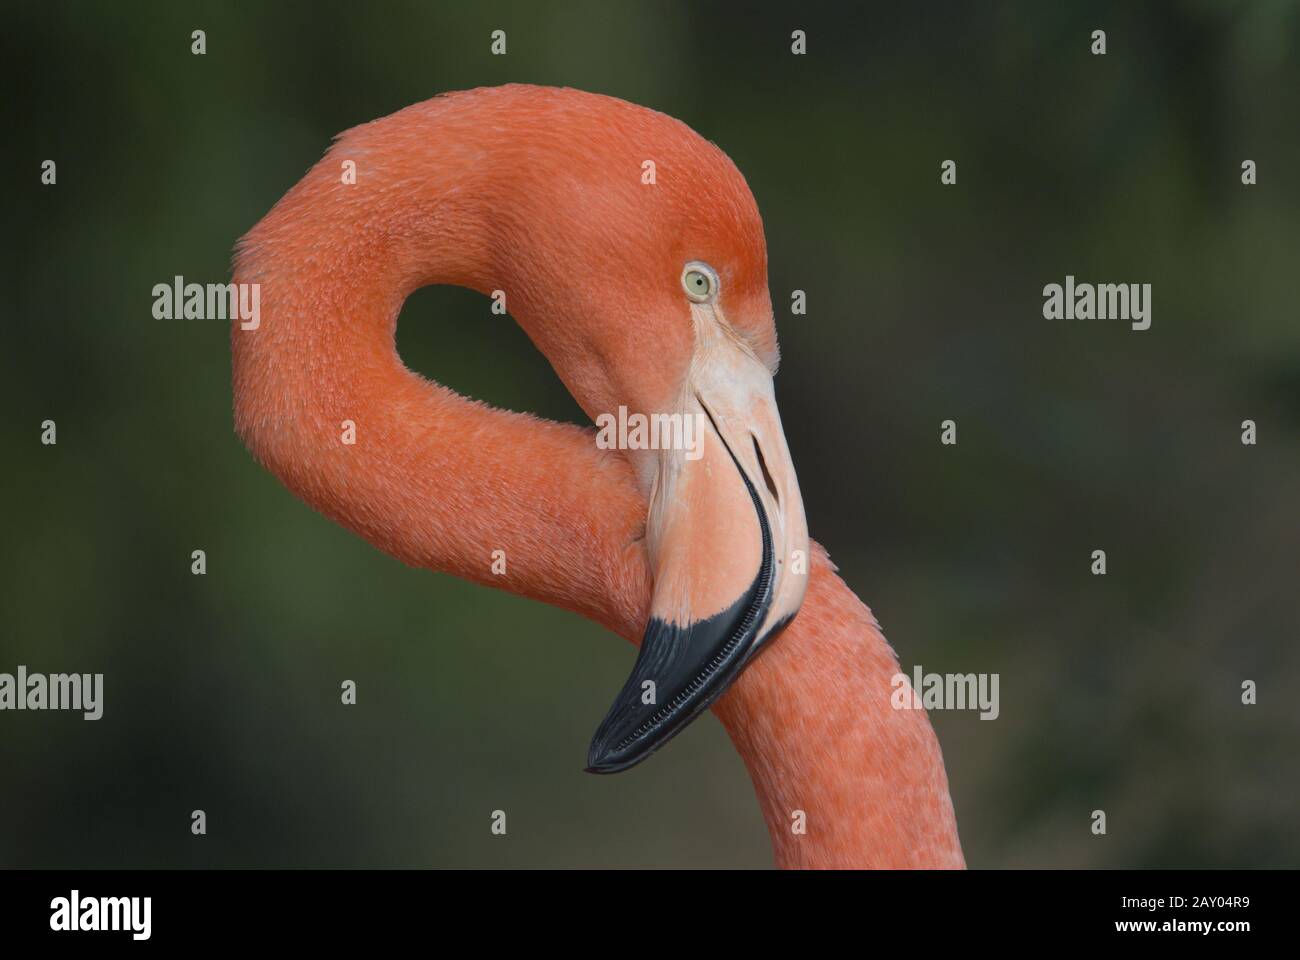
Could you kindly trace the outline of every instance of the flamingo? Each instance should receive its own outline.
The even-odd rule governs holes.
[[[958,868],[964,864],[940,748],[925,712],[890,706],[898,662],[869,609],[846,587],[822,547],[808,539],[802,501],[772,389],[778,356],[761,215],[743,176],[723,151],[674,118],[614,98],[572,90],[513,84],[442,95],[348,131],[236,246],[234,281],[260,285],[261,322],[232,325],[234,415],[237,432],[256,459],[307,504],[406,564],[446,572],[574,611],[641,645],[634,668],[592,741],[586,769],[610,774],[641,762],[710,706],[727,731],[752,779],[779,868]],[[677,448],[610,450],[597,446],[594,431],[474,402],[405,368],[395,349],[395,322],[406,296],[429,284],[455,284],[500,298],[592,420],[621,409],[704,419],[699,457]]]

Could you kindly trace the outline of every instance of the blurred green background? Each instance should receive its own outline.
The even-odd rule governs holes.
[[[198,283],[228,280],[231,248],[344,129],[445,91],[519,80],[609,93],[677,116],[723,147],[746,174],[764,215],[784,365],[776,385],[813,532],[877,615],[906,669],[1001,674],[1001,718],[935,713],[967,860],[976,867],[1300,865],[1297,572],[1300,567],[1300,333],[1294,288],[1300,251],[1300,11],[1292,2],[884,4],[856,10],[810,4],[560,3],[6,3],[0,46],[5,93],[3,467],[0,670],[105,672],[106,715],[0,713],[0,865],[487,866],[769,866],[769,843],[744,767],[711,715],[648,764],[613,779],[582,774],[588,738],[630,666],[634,649],[577,616],[402,565],[313,513],[252,462],[232,432],[227,325],[152,319],[151,286],[179,274]],[[468,291],[431,287],[413,296],[402,313],[398,346],[410,366],[477,398],[575,421],[582,415],[521,331]],[[1136,334],[1122,321],[1044,321],[1041,288],[1070,272],[1083,281],[1153,283],[1153,329]],[[342,679],[359,682],[359,706],[339,706]],[[958,160],[958,186],[939,186],[941,160]],[[508,812],[509,837],[490,836],[489,812]],[[937,442],[944,418],[960,424],[956,449]],[[808,291],[808,316],[788,315],[793,288]],[[489,56],[489,33],[507,30],[509,55]],[[1093,838],[1088,814],[1105,808],[1110,834]],[[58,186],[39,185],[41,160],[57,160]],[[208,812],[209,836],[190,836],[193,808]],[[1259,705],[1240,706],[1243,679],[1259,682]],[[1258,421],[1259,445],[1240,445],[1242,419]],[[1094,548],[1108,551],[1109,575],[1089,575]],[[1090,32],[1106,29],[1109,54],[1090,56]],[[789,54],[793,28],[808,31],[808,55]],[[1241,160],[1257,161],[1259,185],[1240,185]],[[58,421],[58,446],[38,442],[45,418]],[[193,549],[208,551],[208,575],[190,575]],[[207,55],[190,55],[191,30],[207,31]]]

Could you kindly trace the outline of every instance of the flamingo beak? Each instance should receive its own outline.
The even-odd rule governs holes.
[[[650,501],[646,538],[655,579],[651,614],[634,668],[597,731],[589,748],[588,773],[615,773],[641,762],[684,728],[727,690],[754,658],[798,613],[807,582],[808,536],[800,492],[775,401],[771,372],[733,336],[711,336],[693,361],[682,409],[700,429],[695,450],[659,450]]]

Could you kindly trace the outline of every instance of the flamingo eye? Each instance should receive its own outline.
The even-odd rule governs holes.
[[[719,285],[716,273],[704,263],[692,262],[687,264],[682,274],[681,283],[689,299],[696,302],[705,302],[711,299],[716,293]]]

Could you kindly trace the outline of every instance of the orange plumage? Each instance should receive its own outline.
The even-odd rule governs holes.
[[[408,564],[444,571],[573,610],[636,642],[649,614],[656,575],[646,548],[647,481],[632,458],[595,447],[592,431],[474,403],[406,369],[394,350],[394,323],[405,297],[434,282],[508,293],[508,307],[589,416],[628,405],[654,411],[677,402],[695,350],[689,312],[683,312],[678,283],[684,260],[708,261],[721,277],[727,330],[739,349],[774,371],[777,359],[761,219],[745,180],[723,152],[674,119],[615,99],[574,91],[511,85],[439,97],[344,133],[323,159],[239,242],[234,280],[261,284],[261,327],[232,331],[236,428],[256,457],[310,505]],[[779,865],[794,867],[960,867],[963,862],[939,746],[924,712],[892,709],[890,682],[899,666],[869,611],[845,586],[820,548],[814,548],[802,607],[791,624],[713,706],[753,777]],[[496,549],[510,557],[508,577],[492,576],[489,560]],[[355,446],[337,442],[345,419],[356,424]],[[639,176],[647,158],[656,164],[656,184],[648,188]],[[806,835],[790,830],[796,809],[807,813]],[[339,177],[343,160],[356,163],[355,185]]]

